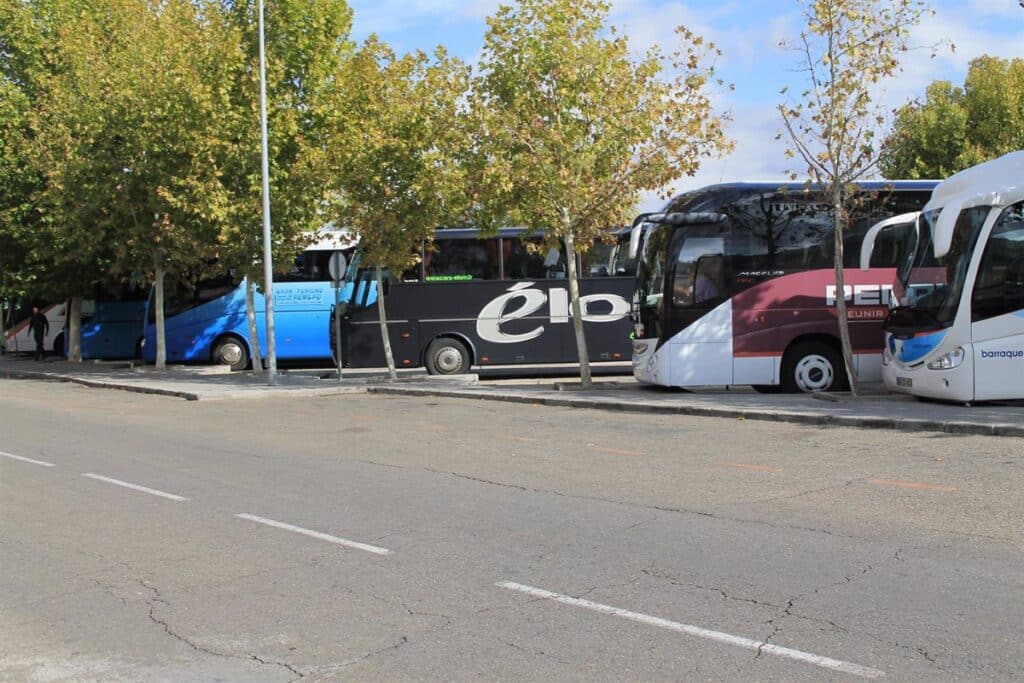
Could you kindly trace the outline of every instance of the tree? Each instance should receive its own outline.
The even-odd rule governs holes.
[[[789,148],[786,154],[805,162],[807,175],[821,186],[833,210],[836,292],[845,292],[843,265],[843,230],[849,222],[849,213],[856,200],[856,181],[874,172],[879,164],[879,152],[875,142],[876,129],[884,122],[883,109],[872,100],[877,86],[900,71],[899,57],[909,49],[909,32],[928,10],[922,0],[799,0],[807,27],[793,44],[783,43],[799,53],[799,66],[809,84],[797,97],[789,97],[779,108]],[[843,357],[851,390],[856,396],[859,391],[851,344],[845,296],[836,296],[838,320]]]
[[[399,274],[418,261],[421,245],[432,240],[436,227],[456,215],[464,204],[465,173],[459,161],[465,142],[465,126],[459,122],[459,105],[468,85],[468,71],[464,65],[438,48],[432,60],[421,51],[399,57],[376,37],[369,38],[352,57],[338,76],[346,84],[334,108],[331,186],[340,190],[332,211],[338,225],[351,229],[358,238],[363,261],[375,267],[378,310],[386,359],[391,380],[397,378],[386,322],[383,271]]]
[[[704,158],[721,153],[730,146],[723,132],[723,118],[715,115],[709,90],[717,83],[711,63],[719,51],[685,28],[678,28],[679,49],[668,56],[653,47],[641,58],[634,57],[626,39],[607,24],[610,3],[605,0],[520,0],[491,16],[472,99],[475,146],[475,200],[482,224],[523,224],[543,231],[549,246],[565,245],[571,306],[582,385],[592,383],[580,300],[576,258],[611,227],[631,222],[640,192],[661,189],[679,177],[696,173]]]
[[[984,55],[971,62],[963,87],[957,87],[948,81],[934,81],[927,89],[924,102],[911,101],[897,111],[894,124],[883,146],[880,168],[885,176],[891,178],[944,178],[967,168],[1016,150],[1024,149],[1024,58],[1004,59]]]
[[[344,0],[272,0],[266,7],[268,120],[271,138],[270,163],[271,207],[275,261],[279,268],[290,265],[307,240],[327,223],[326,207],[330,196],[325,181],[330,132],[331,109],[344,82],[336,78],[353,49],[350,41],[351,11]],[[239,55],[232,65],[231,101],[227,155],[223,162],[223,181],[230,196],[227,216],[218,238],[219,263],[245,277],[251,355],[255,373],[261,370],[261,356],[254,309],[254,283],[261,277],[263,258],[260,189],[260,140],[256,1],[222,1]]]
[[[82,22],[102,23],[103,3],[83,7],[69,0],[38,0],[31,2],[0,0],[0,50],[4,57],[0,71],[3,84],[3,188],[0,192],[0,213],[2,217],[3,266],[5,285],[36,298],[57,299],[72,298],[69,314],[69,360],[79,360],[79,317],[82,293],[108,274],[110,250],[102,229],[96,229],[96,217],[80,212],[55,210],[54,202],[68,209],[77,199],[52,186],[48,165],[40,162],[37,120],[40,105],[46,100],[57,75],[69,67],[64,42]]]
[[[210,245],[227,215],[228,196],[221,181],[217,160],[222,157],[229,84],[223,80],[234,52],[214,3],[195,0],[104,0],[89,4],[89,10],[62,14],[47,48],[61,66],[40,79],[41,87],[32,110],[33,161],[47,181],[39,199],[56,227],[53,234],[62,239],[66,259],[89,253],[90,245],[105,244],[111,269],[116,273],[147,272],[154,281],[157,334],[157,367],[164,368],[166,357],[163,329],[164,275],[200,266],[213,256]]]

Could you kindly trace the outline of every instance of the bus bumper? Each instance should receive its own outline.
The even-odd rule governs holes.
[[[886,388],[890,391],[939,400],[959,402],[969,402],[974,400],[975,396],[973,358],[969,348],[962,363],[958,368],[943,370],[929,369],[925,363],[913,368],[894,362],[889,362],[883,369],[883,378]]]
[[[658,384],[665,383],[669,379],[668,368],[660,368],[663,354],[657,354],[657,339],[652,339],[633,341],[633,354],[632,359],[634,376],[637,381],[644,384]]]

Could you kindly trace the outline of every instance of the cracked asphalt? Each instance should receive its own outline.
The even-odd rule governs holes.
[[[0,589],[0,681],[575,680],[858,680],[853,674],[777,655],[779,647],[884,672],[885,680],[1022,680],[1024,674],[1024,444],[1015,439],[872,431],[676,416],[641,415],[459,400],[355,395],[306,399],[203,403],[26,381],[0,380]],[[658,620],[755,642],[746,648],[660,626]],[[321,534],[314,537],[237,518],[240,512]],[[501,588],[504,581],[566,596],[561,602]],[[85,472],[176,496],[176,500],[82,476]],[[388,549],[384,556],[330,542],[334,537]]]

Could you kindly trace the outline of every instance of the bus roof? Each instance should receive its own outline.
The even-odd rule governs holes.
[[[451,239],[478,239],[480,230],[476,228],[463,228],[438,228],[436,232],[436,238]],[[507,227],[499,229],[493,236],[505,238],[518,238],[524,235],[542,236],[543,232],[523,227]],[[607,234],[611,236],[618,236],[629,233],[630,227],[621,227],[608,228]]]
[[[964,170],[952,176],[938,185],[924,211],[929,212],[939,209],[944,209],[936,222],[933,237],[935,255],[940,258],[949,252],[958,217],[963,209],[980,206],[1002,207],[1024,201],[1024,151],[1017,151]]]
[[[709,194],[719,192],[737,191],[753,193],[776,192],[782,189],[796,190],[801,189],[821,189],[822,185],[815,183],[808,183],[804,181],[781,180],[773,181],[735,182],[714,184],[683,193],[672,198],[669,203],[673,203],[678,199],[697,194]],[[931,191],[941,182],[937,180],[873,180],[853,183],[863,191],[882,191],[890,189],[916,191]]]
[[[978,165],[957,173],[939,184],[935,189],[931,200],[926,207],[926,211],[932,210],[956,203],[963,208],[981,205],[1004,206],[1024,200],[1024,151],[1017,151]]]

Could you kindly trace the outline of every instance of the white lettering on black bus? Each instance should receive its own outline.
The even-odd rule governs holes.
[[[502,324],[534,315],[548,303],[548,318],[552,324],[568,324],[571,319],[568,290],[563,288],[551,288],[548,293],[531,287],[536,283],[522,282],[514,285],[504,294],[487,303],[476,318],[476,331],[480,338],[493,343],[512,344],[524,342],[539,338],[545,331],[544,325],[539,325],[530,331],[518,334],[511,334],[501,331]],[[623,319],[629,314],[629,303],[621,296],[609,293],[599,293],[580,297],[584,321],[600,323],[615,322]],[[601,301],[611,307],[609,312],[603,313],[590,313],[590,306]],[[520,305],[510,310],[510,305],[518,300]]]

